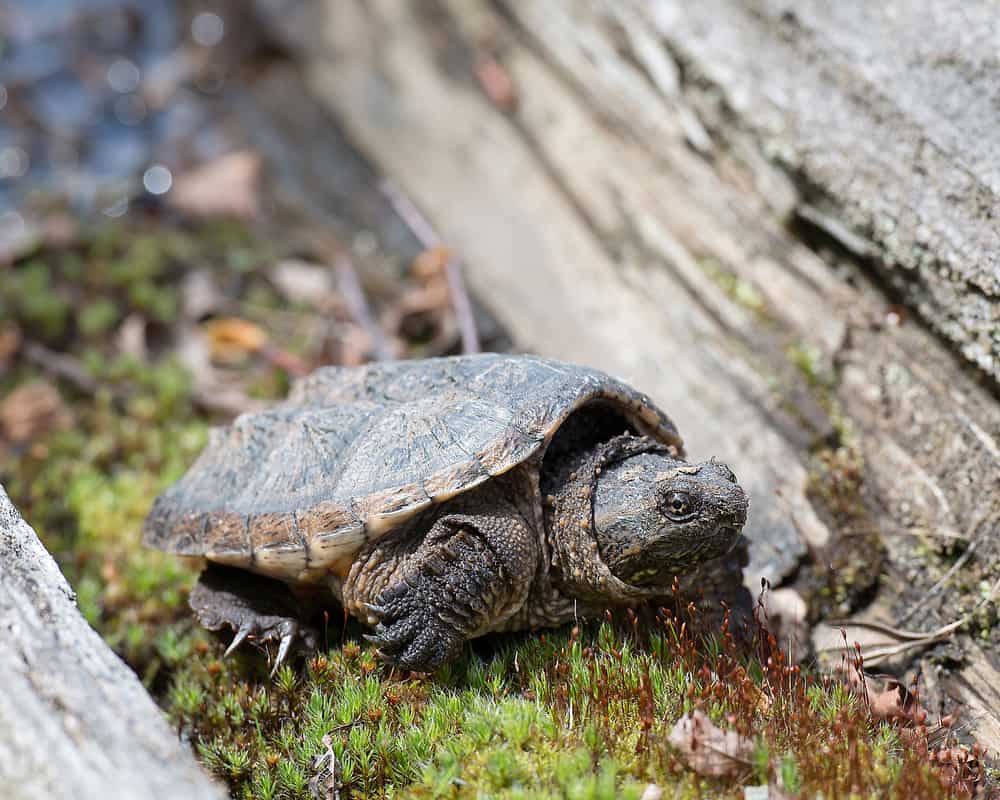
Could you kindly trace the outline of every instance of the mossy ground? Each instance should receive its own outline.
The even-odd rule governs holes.
[[[267,654],[249,649],[223,661],[223,642],[194,626],[185,601],[199,567],[140,546],[142,520],[156,494],[181,474],[203,446],[212,417],[196,403],[190,376],[174,356],[171,329],[179,314],[178,282],[194,265],[217,264],[235,301],[265,308],[278,302],[260,271],[277,247],[236,226],[111,228],[64,247],[34,252],[7,269],[0,290],[8,332],[74,357],[96,381],[97,392],[82,391],[16,354],[0,378],[0,396],[33,379],[56,383],[73,422],[5,446],[0,480],[62,566],[89,621],[135,669],[207,768],[227,782],[236,798],[305,798],[321,755],[341,796],[639,798],[646,783],[658,783],[666,797],[743,797],[743,786],[781,782],[786,797],[942,797],[963,796],[978,772],[935,764],[924,727],[903,728],[872,717],[864,701],[835,681],[805,674],[787,663],[762,627],[750,645],[740,646],[726,630],[696,632],[669,612],[597,622],[542,634],[489,637],[472,645],[463,659],[431,677],[389,670],[377,662],[356,624],[330,618],[322,651],[268,675]],[[679,716],[697,708],[754,741],[754,755],[726,779],[698,776],[666,741]],[[130,314],[140,314],[162,341],[146,358],[119,355],[115,333]],[[253,393],[273,397],[284,391],[286,376],[256,367]]]

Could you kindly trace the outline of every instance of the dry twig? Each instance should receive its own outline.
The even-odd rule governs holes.
[[[923,648],[944,640],[967,623],[984,605],[992,601],[1000,589],[1000,578],[991,588],[988,594],[980,600],[972,610],[957,620],[928,632],[906,631],[879,622],[841,619],[829,620],[825,623],[834,627],[858,627],[871,629],[903,641],[893,644],[881,644],[860,652],[865,664],[870,666],[892,657],[909,651]],[[841,646],[822,648],[819,652],[831,652],[848,649]]]
[[[342,251],[337,256],[334,263],[338,290],[344,299],[353,317],[369,337],[375,359],[381,361],[393,359],[394,355],[381,328],[376,321],[367,302],[353,262],[347,254]]]
[[[76,359],[66,354],[56,352],[39,343],[31,341],[24,341],[21,351],[25,359],[39,367],[44,371],[55,377],[62,379],[83,393],[93,395],[99,390],[99,382],[88,373],[82,364]]]
[[[984,509],[969,527],[967,534],[964,538],[974,537],[965,551],[936,583],[926,592],[924,596],[905,613],[899,622],[903,624],[913,617],[917,611],[924,607],[931,598],[938,593],[957,572],[968,562],[980,543],[985,531],[990,529],[996,515],[985,525],[979,528],[987,519],[987,513]]]
[[[462,351],[467,354],[480,352],[480,346],[472,306],[462,278],[460,262],[452,255],[445,266],[445,270],[453,307],[461,335]],[[442,240],[429,222],[400,188],[388,180],[384,180],[380,187],[398,215],[407,225],[424,248],[429,249],[443,246]]]

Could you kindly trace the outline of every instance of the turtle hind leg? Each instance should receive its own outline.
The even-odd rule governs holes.
[[[234,631],[234,636],[225,653],[226,657],[247,640],[260,643],[275,640],[279,642],[278,651],[272,670],[272,676],[287,657],[294,644],[309,649],[316,649],[318,637],[314,629],[301,623],[299,603],[285,583],[241,570],[212,564],[203,571],[189,598],[189,604],[202,626],[210,630],[217,631],[228,627]]]

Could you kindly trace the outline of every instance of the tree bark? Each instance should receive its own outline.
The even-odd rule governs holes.
[[[55,563],[0,487],[0,630],[4,639],[0,651],[0,780],[3,797],[15,800],[66,798],[223,798],[226,792],[201,772],[188,748],[180,743],[135,675],[90,628],[76,607],[74,594]]]
[[[648,35],[661,37],[684,71],[687,98],[714,127],[727,118],[752,136],[758,148],[795,179],[802,195],[798,212],[821,225],[860,255],[940,334],[993,379],[1000,379],[1000,230],[996,218],[1000,194],[1000,138],[995,97],[997,12],[988,0],[887,3],[766,0],[713,0],[689,4],[680,0],[634,0],[630,4]]]

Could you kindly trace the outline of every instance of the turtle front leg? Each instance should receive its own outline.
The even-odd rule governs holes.
[[[344,588],[345,603],[376,628],[374,634],[366,637],[377,645],[382,659],[409,670],[430,671],[460,655],[466,640],[498,628],[525,604],[537,564],[537,539],[518,515],[465,516],[449,515],[439,519],[415,549],[406,552],[406,539],[377,543],[357,559]]]
[[[212,564],[203,571],[189,598],[189,604],[203,627],[215,631],[228,627],[234,631],[234,636],[224,655],[229,655],[248,639],[257,642],[278,640],[278,651],[272,670],[272,676],[286,658],[293,644],[298,643],[308,649],[315,649],[318,638],[315,631],[299,621],[300,610],[298,602],[285,583],[240,570]]]

